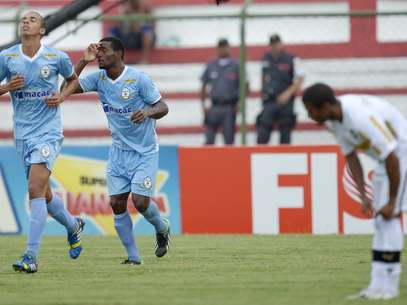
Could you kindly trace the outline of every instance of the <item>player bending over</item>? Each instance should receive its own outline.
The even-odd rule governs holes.
[[[333,91],[329,86],[319,83],[306,89],[303,96],[303,102],[310,118],[321,124],[325,123],[330,131],[335,135],[345,157],[360,195],[360,199],[364,206],[364,213],[369,214],[373,213],[374,221],[374,234],[372,248],[372,261],[371,280],[369,286],[360,292],[356,297],[375,299],[390,299],[398,296],[401,270],[400,258],[403,247],[403,235],[400,217],[402,208],[405,203],[407,164],[407,120],[391,105],[376,97],[365,95],[346,95],[335,97]],[[357,154],[359,149],[377,161],[373,182],[373,203],[368,200],[365,189],[363,170]]]

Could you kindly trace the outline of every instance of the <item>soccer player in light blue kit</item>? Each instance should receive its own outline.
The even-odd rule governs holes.
[[[156,120],[161,118],[168,113],[168,107],[162,100],[158,89],[148,76],[135,68],[125,66],[123,62],[124,52],[123,44],[119,39],[112,37],[102,39],[98,44],[91,44],[85,52],[85,59],[91,52],[98,61],[100,70],[85,77],[66,85],[60,94],[56,94],[47,100],[48,106],[57,106],[67,97],[74,93],[97,91],[107,117],[112,134],[112,145],[110,149],[107,170],[107,181],[110,204],[114,213],[115,228],[127,252],[128,258],[122,263],[126,264],[139,265],[141,261],[133,236],[133,223],[127,211],[127,202],[130,192],[134,206],[155,228],[157,241],[155,255],[160,258],[167,253],[169,245],[169,238],[170,228],[168,220],[161,217],[158,207],[151,199],[155,185],[158,166],[158,152],[159,148],[155,128]],[[78,75],[90,60],[83,59],[75,66],[75,70]]]
[[[81,219],[73,217],[65,208],[61,199],[50,190],[49,179],[53,164],[60,150],[63,139],[62,126],[59,108],[49,108],[45,102],[45,98],[58,91],[58,75],[61,74],[69,83],[77,79],[70,60],[66,53],[41,45],[41,39],[46,31],[44,19],[39,13],[31,11],[24,15],[19,24],[22,43],[0,52],[0,82],[6,78],[8,83],[0,86],[0,95],[9,92],[12,100],[14,112],[14,136],[17,150],[23,162],[28,180],[28,187],[31,212],[29,223],[27,248],[23,255],[13,265],[14,270],[29,273],[37,272],[38,267],[37,260],[41,238],[47,219],[48,213],[57,221],[66,227],[68,234],[69,251],[70,257],[74,259],[79,257],[82,248],[80,236],[84,224]]]

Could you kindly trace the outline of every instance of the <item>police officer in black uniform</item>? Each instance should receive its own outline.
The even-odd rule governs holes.
[[[239,65],[237,61],[231,57],[229,44],[226,39],[220,39],[217,46],[218,57],[216,60],[209,62],[201,78],[202,83],[201,96],[202,106],[204,117],[205,136],[207,145],[211,145],[215,143],[215,137],[219,128],[223,129],[224,143],[230,145],[234,143],[235,131],[236,115],[238,111],[239,89]],[[207,104],[207,100],[208,94],[211,102]]]
[[[276,33],[270,37],[270,51],[263,56],[262,65],[262,94],[263,108],[256,121],[257,139],[257,144],[268,144],[271,132],[275,124],[277,124],[280,132],[280,144],[289,144],[291,141],[291,133],[296,123],[296,116],[294,112],[294,100],[296,91],[300,89],[304,79],[299,73],[299,71],[295,71],[295,56],[285,51],[280,37]]]

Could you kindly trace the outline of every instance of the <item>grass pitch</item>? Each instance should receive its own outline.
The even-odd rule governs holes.
[[[60,305],[67,304],[117,305],[122,304],[198,305],[304,304],[309,305],[350,304],[407,304],[407,265],[403,263],[404,272],[401,281],[401,298],[390,301],[345,300],[345,296],[356,292],[368,285],[370,270],[370,236],[322,236],[300,235],[262,236],[236,235],[189,235],[173,237],[170,253],[165,258],[157,259],[153,253],[154,237],[137,237],[138,246],[144,259],[144,266],[119,265],[125,254],[117,237],[83,237],[85,250],[77,261],[69,259],[64,237],[47,237],[43,240],[39,264],[39,272],[35,274],[21,274],[13,272],[11,265],[24,248],[26,237],[0,236],[0,304]]]

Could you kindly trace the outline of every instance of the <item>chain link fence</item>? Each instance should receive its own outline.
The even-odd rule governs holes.
[[[297,5],[253,4],[244,9],[238,5],[225,6],[220,9],[211,5],[157,7],[152,16],[140,16],[104,15],[92,21],[98,10],[81,15],[76,22],[91,21],[55,46],[69,51],[75,61],[89,42],[98,40],[106,34],[110,25],[119,22],[133,22],[153,18],[156,26],[156,42],[152,57],[152,64],[139,66],[156,81],[171,109],[171,115],[159,122],[162,142],[194,145],[203,143],[202,130],[203,119],[199,99],[200,77],[207,62],[216,57],[215,46],[218,38],[227,38],[231,44],[233,57],[241,59],[242,75],[250,82],[250,90],[242,105],[239,123],[246,127],[238,140],[245,144],[255,144],[254,125],[256,117],[261,109],[261,59],[268,50],[267,44],[270,34],[277,33],[282,37],[286,50],[301,58],[300,68],[305,74],[304,87],[316,82],[326,82],[335,88],[339,94],[352,92],[379,95],[393,103],[407,116],[407,77],[407,31],[407,3],[403,1],[377,1],[375,9],[351,10],[347,1],[339,2]],[[105,123],[102,112],[96,112],[93,125],[80,109],[94,109],[95,99],[86,98],[64,106],[66,128],[104,129]],[[293,144],[318,143],[333,143],[333,139],[324,131],[312,131],[312,124],[307,118],[299,98],[297,98],[296,107],[298,126],[293,138]],[[49,43],[76,26],[74,21],[45,38],[45,42]],[[11,117],[0,123],[0,131],[12,129]],[[137,61],[140,53],[130,51],[126,56],[132,62]],[[0,14],[0,23],[10,25],[13,19]],[[4,96],[0,107],[5,109],[4,113],[11,114],[10,104],[4,103]],[[15,29],[7,26],[8,32],[3,37],[11,36]],[[94,66],[87,71],[98,69]]]

